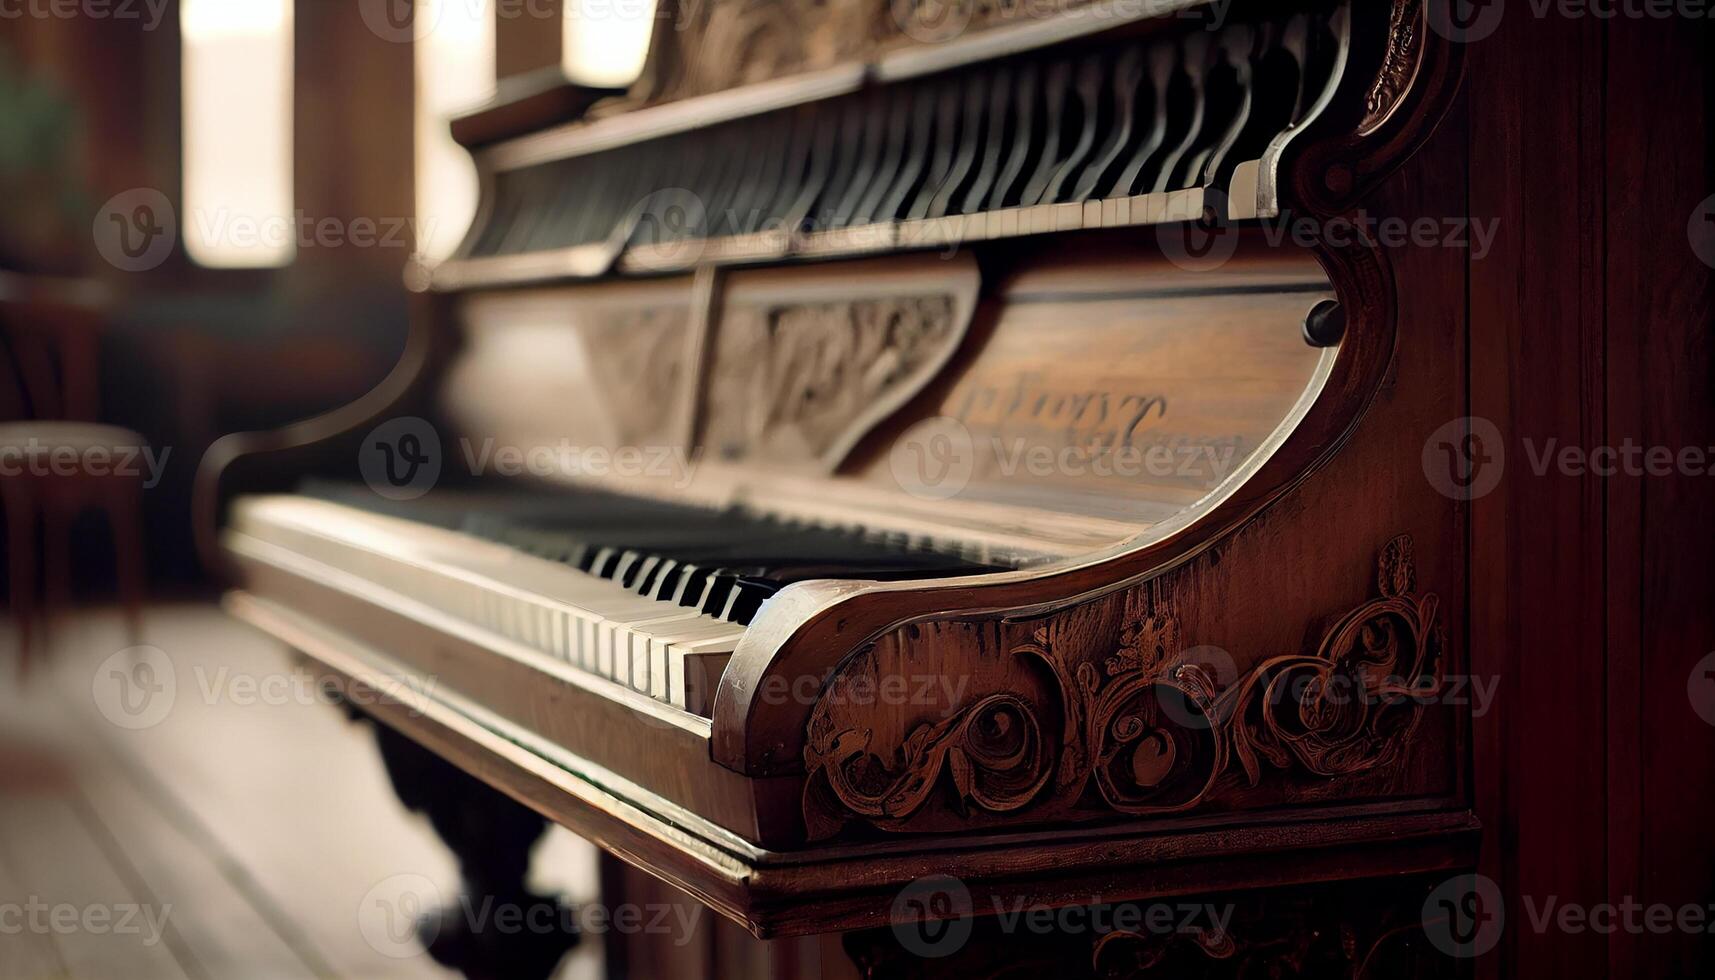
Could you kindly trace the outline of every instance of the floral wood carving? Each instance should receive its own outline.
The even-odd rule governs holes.
[[[765,458],[778,463],[820,462],[830,470],[869,427],[924,385],[954,351],[967,325],[952,295],[932,295],[783,303],[729,308],[719,323],[706,403],[710,409],[702,442],[726,459]]]
[[[1361,128],[1362,132],[1371,132],[1385,120],[1405,95],[1415,75],[1421,55],[1424,11],[1422,0],[1396,0],[1391,11],[1387,51],[1379,74],[1366,98],[1366,115]]]
[[[856,681],[876,682],[873,653],[854,656],[826,686],[809,722],[803,813],[811,840],[832,836],[853,819],[894,833],[930,831],[927,805],[937,793],[962,823],[993,823],[995,817],[1030,811],[1030,819],[1176,814],[1219,801],[1276,773],[1322,781],[1390,771],[1403,760],[1429,700],[1440,691],[1436,596],[1417,593],[1410,537],[1389,541],[1378,560],[1377,595],[1331,625],[1313,652],[1269,657],[1222,686],[1224,655],[1181,646],[1181,626],[1162,596],[1144,587],[1128,593],[1116,646],[1102,660],[1067,656],[1060,639],[1091,625],[1078,620],[1079,611],[1051,618],[1004,655],[1021,666],[1019,689],[981,693],[939,721],[916,725],[895,748],[877,744],[874,729],[842,722]]]
[[[646,73],[630,94],[635,102],[659,103],[870,59],[887,50],[915,44],[932,44],[1033,15],[1029,6],[1008,0],[973,0],[952,4],[936,0],[871,0],[867,2],[831,2],[823,0],[677,0],[659,19]],[[1071,10],[1088,0],[1067,0],[1062,9]]]

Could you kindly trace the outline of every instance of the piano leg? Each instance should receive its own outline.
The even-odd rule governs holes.
[[[447,762],[385,725],[374,722],[380,751],[396,793],[408,809],[425,813],[436,831],[458,858],[463,892],[453,904],[425,912],[417,926],[431,956],[442,965],[461,971],[469,980],[549,978],[566,952],[579,942],[574,917],[557,896],[538,895],[526,887],[531,848],[546,828],[546,819]]]

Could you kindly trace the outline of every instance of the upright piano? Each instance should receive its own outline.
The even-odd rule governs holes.
[[[458,123],[482,178],[480,210],[454,258],[409,272],[417,314],[405,354],[385,382],[353,404],[279,431],[227,437],[205,459],[197,496],[204,553],[230,576],[229,610],[299,651],[376,721],[402,797],[431,813],[478,894],[523,895],[524,858],[545,817],[616,858],[612,884],[684,894],[759,939],[830,936],[821,975],[1074,976],[1441,976],[1460,972],[1433,889],[1475,861],[1463,657],[1468,551],[1458,485],[1438,485],[1421,433],[1461,416],[1462,254],[1400,247],[1380,231],[1462,211],[1464,144],[1433,138],[1461,80],[1461,46],[1425,0],[1070,0],[1056,4],[715,1],[665,9],[642,79],[569,121],[502,104]],[[1201,928],[1034,932],[1007,926],[1005,910],[1083,908],[1214,895],[1240,911]],[[473,976],[545,974],[556,955],[444,944],[436,953]]]

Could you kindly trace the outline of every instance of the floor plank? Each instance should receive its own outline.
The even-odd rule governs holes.
[[[249,977],[294,980],[330,975],[332,971],[292,923],[290,916],[272,908],[244,871],[208,853],[198,838],[200,824],[145,796],[129,775],[115,770],[104,778],[84,783],[90,805],[136,867],[151,893],[172,900],[177,920],[195,925],[180,931],[187,948],[208,974],[215,977]]]
[[[5,924],[6,932],[0,939],[0,976],[11,978],[62,978],[70,976],[51,936],[44,932],[32,931],[21,922]],[[19,904],[28,899],[28,893],[11,867],[11,861],[0,846],[0,902]]]
[[[141,973],[105,959],[105,944],[74,948],[76,963],[56,944],[0,942],[0,976],[136,976],[444,978],[453,977],[420,950],[366,939],[363,912],[397,875],[421,876],[445,897],[456,895],[456,865],[422,817],[405,812],[393,795],[366,724],[354,723],[300,678],[288,651],[205,603],[151,609],[143,642],[161,652],[140,655],[172,675],[145,677],[165,694],[139,715],[114,711],[115,675],[134,671],[139,656],[127,653],[118,617],[106,611],[84,611],[65,623],[48,666],[20,687],[0,656],[0,796],[27,785],[46,812],[14,805],[0,810],[0,838],[31,854],[28,882],[99,893],[126,878],[171,910],[166,973]],[[555,827],[538,846],[532,882],[582,901],[596,901],[595,851],[589,844]],[[560,980],[592,980],[602,974],[600,938],[591,936],[561,964]],[[80,881],[70,866],[116,857],[125,869],[109,880]],[[47,750],[64,754],[70,778],[39,761]],[[13,887],[9,865],[0,869],[0,886]]]
[[[129,870],[121,866],[99,827],[72,797],[28,794],[0,797],[0,827],[6,828],[0,843],[17,890],[4,901],[25,906],[23,922],[26,931],[50,936],[66,975],[73,977],[131,977],[168,980],[204,975],[176,956],[172,906],[128,884]]]

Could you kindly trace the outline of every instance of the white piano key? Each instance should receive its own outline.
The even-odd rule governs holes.
[[[658,600],[647,599],[622,589],[620,598],[598,604],[595,608],[604,620],[598,632],[598,642],[602,644],[604,656],[612,669],[604,675],[626,685],[632,685],[634,672],[627,629],[631,624],[662,619],[666,617],[675,618],[685,611],[682,607],[671,606]]]
[[[722,670],[736,648],[738,636],[725,637],[669,644],[667,650],[667,663],[669,679],[669,703],[684,709],[706,713]]]
[[[584,669],[656,699],[682,707],[695,703],[707,706],[724,665],[746,628],[673,602],[644,597],[614,581],[465,534],[303,498],[271,498],[245,503],[243,531],[364,577],[400,594],[436,603],[443,610],[567,664]]]
[[[675,684],[670,652],[673,646],[708,641],[730,640],[736,646],[737,639],[743,635],[745,628],[705,615],[700,614],[693,619],[679,623],[667,624],[651,629],[648,645],[651,668],[651,696],[671,702]],[[677,686],[683,690],[682,668]]]
[[[622,649],[630,668],[627,680],[632,688],[642,693],[650,693],[655,684],[654,675],[656,671],[650,656],[650,635],[659,630],[669,630],[701,621],[709,621],[714,619],[687,607],[673,607],[659,601],[647,600],[652,607],[647,614],[616,627],[610,638],[616,647],[616,658]]]

